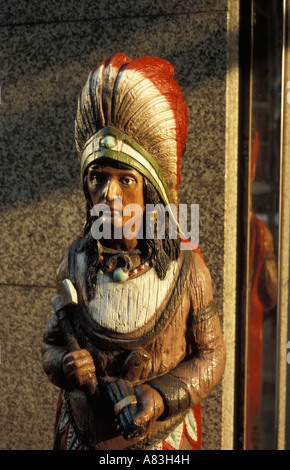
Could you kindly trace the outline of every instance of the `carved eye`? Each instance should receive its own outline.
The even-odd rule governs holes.
[[[128,186],[132,184],[134,180],[128,177],[122,177],[121,176],[120,181],[123,185]]]
[[[99,185],[100,185],[104,184],[106,180],[105,176],[100,173],[95,173],[91,175],[90,180],[90,187],[93,189]]]

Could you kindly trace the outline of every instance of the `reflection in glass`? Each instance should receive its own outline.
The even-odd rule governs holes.
[[[280,129],[280,120],[281,98],[280,94],[281,72],[282,26],[282,0],[253,0],[253,20],[251,112],[251,149],[250,180],[251,205],[249,219],[248,284],[247,351],[245,425],[244,448],[249,449],[275,449],[275,441],[276,347],[277,317],[276,311],[277,293],[277,271],[279,195]]]

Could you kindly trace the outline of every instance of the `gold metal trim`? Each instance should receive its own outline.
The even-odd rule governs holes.
[[[285,115],[286,96],[285,93],[286,82],[285,78],[286,74],[286,28],[289,28],[287,13],[287,0],[283,0],[282,60],[281,81],[281,114],[280,137],[280,159],[279,204],[279,237],[278,270],[277,323],[277,353],[276,376],[277,389],[276,398],[276,430],[277,428],[276,440],[277,450],[285,450],[285,444],[286,409],[287,393],[286,385],[287,373],[287,348],[288,320],[289,282],[289,206],[290,200],[287,189],[287,184],[289,181],[289,156],[286,160],[287,150],[287,133],[286,126],[289,119],[289,112]]]

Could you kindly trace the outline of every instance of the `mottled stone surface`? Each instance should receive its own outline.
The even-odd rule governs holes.
[[[58,1],[54,0],[48,2],[33,0],[8,0],[2,6],[0,12],[0,24],[22,24],[26,23],[31,24],[40,23],[77,21],[107,19],[113,19],[123,17],[127,18],[139,16],[171,15],[182,14],[186,15],[194,13],[202,13],[210,11],[224,11],[227,7],[227,0],[125,0],[109,0],[105,1],[85,0],[73,0],[69,2],[65,0]]]
[[[53,442],[53,418],[58,395],[58,390],[49,383],[42,369],[42,363],[40,351],[43,331],[50,311],[50,299],[54,295],[54,290],[50,288],[25,287],[1,285],[0,290],[1,318],[0,326],[1,346],[1,392],[0,411],[1,417],[0,450],[50,450]]]
[[[180,189],[180,203],[200,203],[200,245],[212,275],[216,300],[221,315],[223,279],[223,233],[226,49],[227,45],[226,24],[227,18],[226,1],[165,1],[153,2],[70,2],[69,9],[64,2],[51,2],[48,8],[45,2],[5,2],[0,13],[0,37],[1,133],[0,146],[2,170],[0,177],[1,261],[0,287],[2,314],[5,319],[1,326],[1,393],[3,397],[1,404],[0,448],[23,449],[50,448],[57,392],[42,375],[39,348],[43,328],[50,309],[50,299],[55,293],[53,288],[56,269],[63,251],[81,229],[85,214],[85,205],[80,186],[78,165],[73,139],[74,118],[78,93],[91,69],[98,65],[102,59],[120,51],[134,58],[143,55],[159,56],[173,63],[189,109],[189,136],[182,166],[182,183]],[[219,387],[203,405],[203,449],[220,449],[221,395]]]

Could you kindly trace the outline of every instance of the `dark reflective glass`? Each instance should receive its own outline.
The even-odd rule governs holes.
[[[249,168],[250,196],[248,241],[248,286],[246,340],[245,409],[244,448],[249,449],[271,450],[276,448],[276,391],[277,305],[279,231],[279,199],[280,153],[281,95],[282,49],[282,0],[253,0],[252,37],[252,58],[250,102],[250,163]]]

